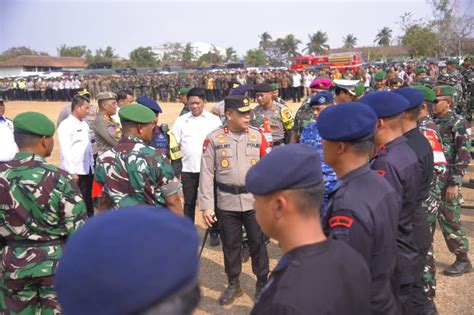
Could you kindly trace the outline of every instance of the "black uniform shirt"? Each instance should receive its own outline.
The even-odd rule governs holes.
[[[341,178],[339,187],[331,193],[327,219],[324,223],[325,233],[333,234],[335,239],[346,241],[352,247],[361,254],[370,270],[372,279],[371,288],[371,314],[397,314],[397,305],[391,286],[390,280],[394,271],[397,254],[397,235],[398,217],[401,207],[401,200],[390,184],[376,172],[370,169],[368,164],[352,171]]]
[[[258,315],[267,314],[271,315],[286,314],[369,314],[370,274],[362,257],[349,246],[343,242],[329,238],[322,242],[295,248],[283,256],[275,268],[269,281],[255,305],[251,314]]]
[[[432,179],[434,166],[433,155],[433,150],[430,144],[424,135],[420,132],[418,128],[414,128],[403,135],[407,138],[407,143],[417,156],[422,171],[421,182],[417,202],[419,202],[420,206],[417,210],[413,223],[414,233],[414,239],[415,243],[420,250],[424,249],[425,251],[429,248],[432,242],[432,238],[427,217],[427,214],[421,206],[421,203],[428,198]]]
[[[413,221],[416,212],[420,205],[418,197],[420,186],[421,171],[417,156],[407,144],[407,139],[401,136],[388,143],[378,151],[377,155],[371,160],[371,168],[383,176],[392,186],[402,200],[402,208],[399,214],[398,227],[398,236],[397,240],[398,248],[398,256],[392,285],[395,287],[402,284],[409,284],[415,282],[415,275],[417,271],[417,262],[419,258],[418,249],[414,242]]]

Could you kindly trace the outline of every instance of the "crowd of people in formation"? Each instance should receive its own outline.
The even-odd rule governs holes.
[[[244,294],[239,280],[243,264],[250,259],[256,279],[253,305],[253,314],[438,314],[434,301],[437,285],[433,243],[436,221],[454,261],[442,271],[445,276],[460,276],[470,271],[469,246],[461,221],[462,181],[471,158],[471,115],[474,75],[471,55],[460,66],[458,60],[449,60],[445,69],[417,67],[361,72],[354,77],[336,72],[315,77],[310,73],[271,72],[188,77],[175,88],[183,109],[172,125],[160,124],[159,93],[150,95],[141,86],[125,85],[144,78],[86,78],[60,96],[72,99],[59,113],[56,124],[39,112],[23,112],[11,120],[7,118],[8,101],[26,95],[9,89],[0,101],[0,136],[2,143],[0,158],[0,234],[2,238],[2,272],[0,308],[7,314],[191,314],[200,301],[198,237],[194,224],[197,208],[210,236],[208,246],[222,246],[227,284],[217,301],[227,306]],[[273,238],[281,248],[282,257],[270,274],[267,244]],[[46,161],[53,151],[55,132],[59,140],[61,163],[59,168]],[[289,95],[304,100],[295,114],[285,103]],[[219,78],[228,80],[224,94],[213,88]],[[208,101],[224,99],[205,110]],[[168,80],[164,77],[149,80]]]
[[[71,101],[73,97],[79,90],[87,89],[93,98],[101,92],[117,92],[129,89],[135,96],[146,96],[164,102],[175,102],[178,98],[179,88],[183,86],[192,87],[198,87],[206,90],[206,99],[211,102],[218,101],[229,95],[234,83],[254,85],[266,82],[278,84],[279,94],[284,101],[300,102],[301,99],[310,96],[311,92],[310,85],[315,78],[326,77],[332,80],[336,79],[359,80],[367,88],[375,87],[376,82],[374,78],[375,74],[381,70],[386,70],[386,86],[411,85],[417,81],[420,74],[418,70],[423,68],[427,77],[436,80],[440,74],[445,73],[446,68],[439,68],[437,63],[431,62],[415,64],[401,64],[393,66],[379,66],[371,65],[366,68],[355,71],[351,69],[341,70],[337,69],[307,70],[294,71],[288,70],[238,71],[230,72],[169,74],[134,76],[130,75],[94,76],[75,75],[49,79],[40,77],[24,78],[8,78],[0,79],[0,96],[7,100],[54,101]],[[256,95],[252,92],[248,95],[254,99]]]

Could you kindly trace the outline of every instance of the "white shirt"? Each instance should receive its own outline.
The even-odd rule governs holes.
[[[176,140],[180,145],[183,156],[182,162],[183,166],[182,171],[185,172],[199,173],[200,171],[201,158],[204,142],[206,137],[209,133],[222,125],[221,121],[218,116],[214,115],[207,111],[205,111],[199,116],[193,116],[191,112],[185,114],[177,118],[171,130],[175,136]]]
[[[314,79],[312,75],[308,74],[304,75],[303,79],[304,83],[304,87],[308,87],[309,88]]]
[[[13,123],[10,119],[6,118],[6,117],[2,119],[2,116],[0,116],[0,147],[1,145],[0,154],[0,162],[4,162],[11,161],[14,157],[18,150],[17,146],[14,140],[14,133],[13,135],[14,130]]]
[[[93,163],[93,153],[91,144],[89,127],[86,121],[82,121],[71,115],[61,122],[58,128],[58,137],[61,151],[61,168],[72,174],[84,175],[92,173],[94,168]]]
[[[292,76],[292,87],[298,87],[302,85],[301,82],[302,80],[302,76],[298,73],[297,73]]]

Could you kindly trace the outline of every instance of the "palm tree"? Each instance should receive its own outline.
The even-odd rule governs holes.
[[[318,54],[324,52],[324,51],[329,49],[329,45],[327,44],[328,38],[327,34],[324,32],[318,31],[314,34],[308,34],[309,40],[305,49],[309,54],[313,53]]]
[[[265,32],[259,36],[260,40],[259,44],[259,48],[264,50],[268,48],[271,44],[272,37],[269,33]]]
[[[298,46],[301,42],[298,38],[297,40],[293,34],[288,34],[287,36],[283,38],[283,44],[282,42],[285,51],[289,56],[293,56],[297,54]]]
[[[236,50],[232,47],[227,47],[225,51],[225,61],[228,62],[237,61],[238,59]]]
[[[376,42],[378,46],[390,46],[390,44],[392,37],[392,30],[388,27],[383,27],[377,34],[375,39],[374,42],[375,44]]]
[[[342,47],[347,48],[354,48],[356,46],[357,42],[358,39],[352,34],[349,34],[345,37],[343,37],[344,46]]]

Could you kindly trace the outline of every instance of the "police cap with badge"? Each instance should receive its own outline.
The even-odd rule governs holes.
[[[246,113],[250,111],[251,109],[249,104],[250,104],[249,100],[246,96],[242,95],[233,95],[235,96],[230,96],[225,98],[224,101],[224,110],[226,111],[231,110],[235,110],[242,113]]]

